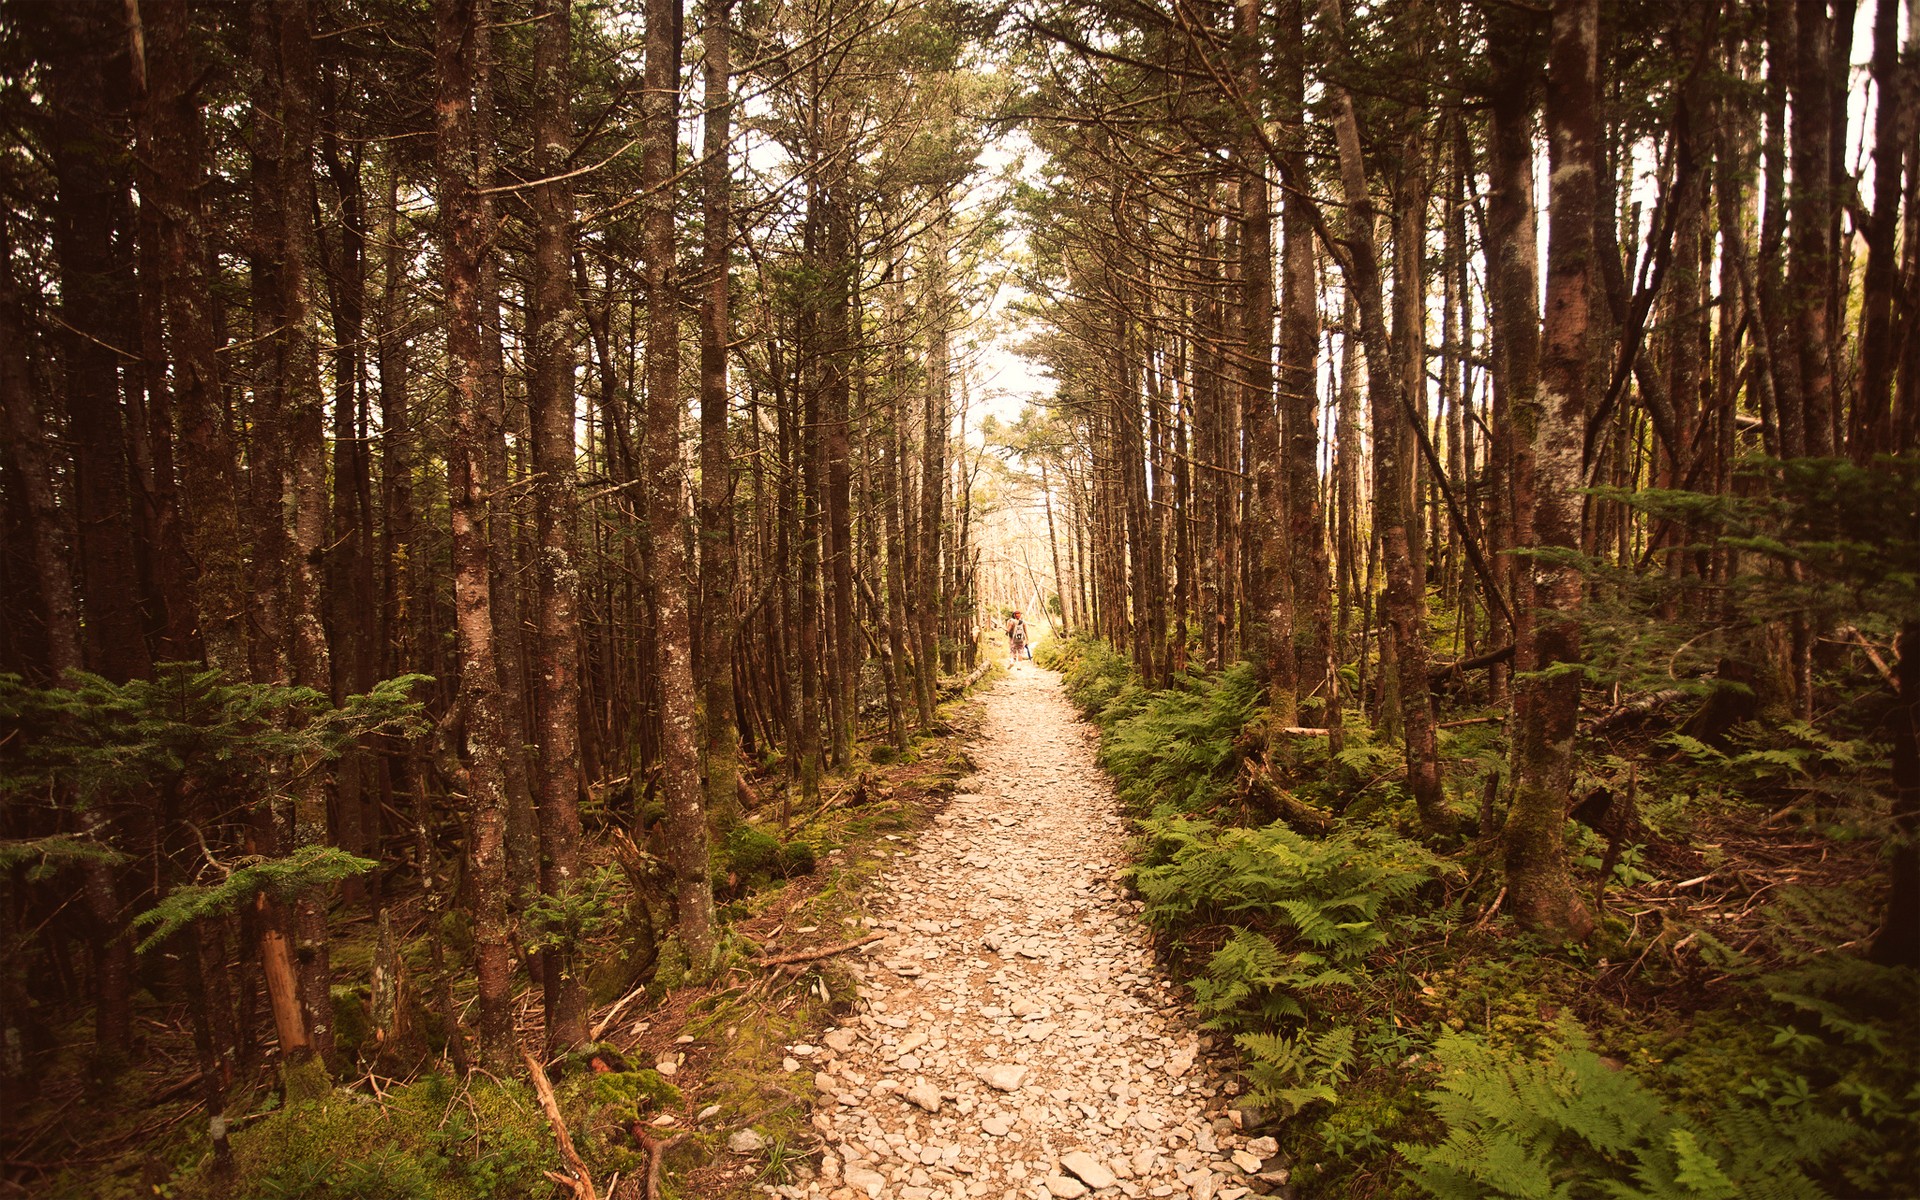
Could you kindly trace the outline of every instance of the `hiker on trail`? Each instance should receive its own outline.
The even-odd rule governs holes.
[[[1013,658],[1016,662],[1024,657],[1030,659],[1032,654],[1027,648],[1027,630],[1020,612],[1016,610],[1010,616],[1007,626],[1007,634]]]

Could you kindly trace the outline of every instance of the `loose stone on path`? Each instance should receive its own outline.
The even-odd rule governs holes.
[[[1230,1200],[1276,1186],[1235,1164],[1266,1152],[1230,1122],[1189,1017],[1171,1002],[1144,932],[1118,882],[1126,861],[1126,835],[1112,792],[1095,764],[1091,731],[1074,717],[1051,674],[1024,663],[985,696],[985,735],[968,748],[980,771],[881,881],[874,927],[888,932],[884,953],[845,959],[861,982],[859,1010],[805,1055],[820,1097],[813,1121],[826,1143],[817,1177],[772,1189],[794,1200],[1110,1200]]]

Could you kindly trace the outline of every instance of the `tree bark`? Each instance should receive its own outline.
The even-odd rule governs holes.
[[[535,224],[527,347],[531,371],[528,395],[537,543],[537,733],[539,749],[536,802],[541,845],[540,888],[548,897],[567,898],[576,890],[581,832],[579,741],[580,721],[578,567],[576,548],[575,358],[574,332],[578,317],[571,270],[571,227],[574,205],[571,183],[562,178],[573,137],[569,105],[572,0],[543,0],[533,35],[534,172],[542,181],[529,198]],[[587,1005],[575,943],[562,932],[541,957],[548,1052],[557,1055],[587,1040]]]
[[[647,298],[646,395],[647,470],[650,483],[647,512],[652,555],[646,583],[656,616],[655,643],[661,686],[661,794],[665,802],[666,854],[677,906],[678,933],[696,970],[704,972],[711,963],[716,937],[706,821],[698,771],[697,711],[682,513],[685,505],[684,472],[680,452],[679,330],[672,181],[677,147],[679,0],[647,0],[642,126],[647,136],[641,171],[643,202],[642,256]]]
[[[702,262],[705,284],[701,299],[700,381],[701,475],[699,523],[701,541],[700,574],[703,650],[701,654],[707,815],[717,827],[728,827],[738,819],[739,738],[733,691],[734,651],[738,627],[732,604],[736,553],[733,502],[733,476],[728,426],[728,344],[730,336],[730,256],[732,240],[730,0],[705,0],[704,54],[705,158],[701,170],[704,216]]]
[[[1595,252],[1598,0],[1558,0],[1553,8],[1546,111],[1551,173],[1548,264],[1541,379],[1534,397],[1514,405],[1516,529],[1523,545],[1570,552],[1580,549],[1582,462],[1592,361],[1588,335]],[[1526,926],[1584,941],[1594,920],[1573,888],[1566,860],[1565,826],[1580,698],[1582,574],[1565,560],[1533,559],[1527,566],[1533,626],[1525,653],[1518,655],[1531,673],[1517,687],[1512,755],[1513,797],[1505,833],[1505,871],[1514,914]]]
[[[1293,652],[1296,663],[1296,692],[1304,698],[1331,678],[1333,654],[1329,608],[1331,587],[1319,467],[1320,429],[1317,389],[1320,330],[1317,265],[1309,196],[1288,195],[1283,203],[1279,397],[1282,438],[1281,450],[1291,585]],[[1306,179],[1305,76],[1302,0],[1282,0],[1280,35],[1296,48],[1281,58],[1281,118],[1286,124],[1288,174],[1295,179]],[[1324,724],[1339,725],[1329,694]]]
[[[131,537],[128,446],[120,386],[121,359],[133,363],[137,347],[129,344],[128,308],[133,300],[131,262],[124,253],[131,214],[125,201],[130,168],[126,142],[127,70],[109,68],[113,47],[124,46],[118,10],[106,4],[50,5],[48,99],[50,103],[52,154],[58,194],[52,238],[60,277],[60,319],[55,338],[64,375],[68,433],[75,446],[73,486],[84,648],[90,669],[118,683],[151,671],[139,607],[140,592]]]
[[[1348,282],[1361,317],[1361,337],[1367,354],[1369,386],[1376,397],[1374,427],[1376,480],[1400,479],[1413,410],[1403,388],[1387,326],[1375,232],[1376,217],[1368,189],[1358,121],[1351,95],[1343,85],[1331,86],[1341,177],[1348,218],[1344,242]],[[1409,790],[1427,827],[1440,831],[1451,825],[1442,793],[1427,665],[1428,656],[1413,546],[1417,526],[1400,487],[1376,486],[1375,523],[1380,532],[1385,580],[1384,606],[1393,638]],[[1323,0],[1322,18],[1344,47],[1338,0]]]
[[[472,889],[480,1055],[488,1065],[503,1069],[513,1058],[505,829],[507,801],[504,759],[520,747],[510,745],[495,651],[491,590],[492,556],[487,524],[487,426],[480,296],[481,258],[487,252],[485,219],[477,184],[472,112],[475,39],[480,35],[473,0],[435,0],[436,148],[452,421],[447,458],[460,696],[466,734],[470,880]]]

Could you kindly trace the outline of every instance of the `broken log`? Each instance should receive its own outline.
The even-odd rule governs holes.
[[[576,1149],[562,1115],[550,1080],[543,1065],[529,1053],[523,1050],[523,1058],[528,1067],[538,1100],[554,1133],[562,1157],[572,1176],[550,1171],[545,1174],[554,1181],[568,1186],[579,1200],[597,1200],[597,1194],[589,1171]]]
[[[765,968],[814,961],[836,955],[883,939],[885,934],[875,933],[865,937],[837,945],[808,951],[750,959],[752,965]]]

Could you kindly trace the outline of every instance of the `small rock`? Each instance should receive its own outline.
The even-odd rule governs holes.
[[[1006,1092],[1013,1092],[1021,1086],[1026,1072],[1024,1067],[1007,1064],[1003,1064],[984,1069],[979,1073],[982,1080],[995,1089]]]
[[[761,1134],[750,1128],[738,1130],[729,1135],[727,1143],[729,1151],[738,1154],[751,1154],[764,1150],[766,1143]]]
[[[1271,1136],[1263,1136],[1248,1140],[1245,1149],[1254,1154],[1264,1156],[1272,1155],[1278,1153],[1278,1146],[1277,1139]]]
[[[1089,1189],[1079,1180],[1064,1175],[1050,1175],[1045,1178],[1044,1187],[1057,1200],[1076,1200],[1087,1195]]]
[[[815,1071],[813,1079],[816,1090],[824,1094],[832,1094],[836,1089],[834,1077],[826,1073]]]
[[[868,1167],[849,1165],[844,1169],[843,1178],[848,1187],[862,1191],[872,1200],[876,1200],[887,1185],[886,1177]]]
[[[720,1105],[715,1104],[704,1107],[697,1115],[696,1120],[701,1121],[705,1121],[718,1114],[722,1110]]]
[[[981,1128],[985,1133],[997,1137],[1004,1137],[1011,1131],[1013,1122],[1007,1118],[999,1116],[987,1118],[981,1122]]]
[[[1261,1169],[1262,1160],[1259,1156],[1243,1149],[1234,1151],[1231,1156],[1232,1162],[1243,1171],[1248,1174],[1255,1174]]]
[[[930,1113],[937,1113],[940,1109],[943,1099],[938,1089],[926,1081],[920,1081],[908,1089],[903,1098]]]
[[[1011,1002],[1009,1010],[1013,1016],[1024,1016],[1039,1012],[1042,1006],[1026,998],[1022,997]]]
[[[788,1056],[783,1059],[782,1064],[783,1070],[788,1073],[794,1073],[799,1071],[801,1064],[797,1059],[791,1056]]]
[[[843,1028],[832,1030],[826,1033],[822,1040],[827,1047],[838,1053],[846,1053],[852,1050],[857,1040],[857,1033],[852,1029]]]
[[[679,1066],[677,1062],[669,1058],[658,1061],[655,1066],[655,1070],[664,1077],[672,1077],[677,1073]]]
[[[1117,1179],[1113,1172],[1086,1151],[1075,1151],[1060,1158],[1060,1167],[1086,1183],[1091,1189],[1098,1190],[1115,1185]]]

